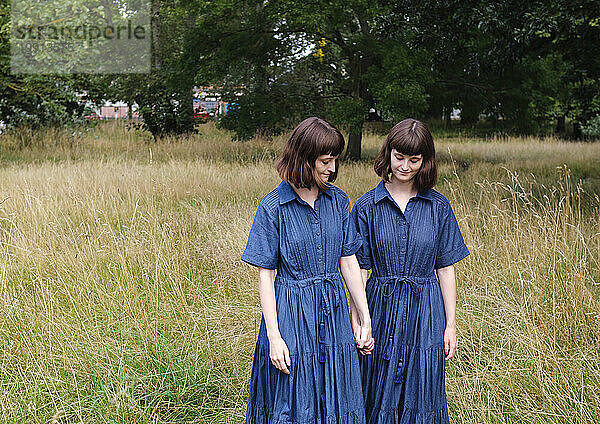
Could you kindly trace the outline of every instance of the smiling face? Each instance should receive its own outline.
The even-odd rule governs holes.
[[[335,156],[328,154],[318,156],[315,162],[314,172],[316,177],[318,177],[323,183],[328,182],[330,177],[336,170],[336,166],[337,160],[339,156]]]
[[[402,184],[410,181],[412,190],[421,191],[433,188],[437,181],[437,167],[433,138],[425,125],[421,122],[411,118],[407,118],[394,126],[386,138],[376,159],[374,165],[375,172],[384,182],[389,183],[391,179]]]
[[[420,169],[423,162],[423,157],[421,154],[415,155],[409,155],[399,152],[395,149],[391,149],[390,166],[392,173],[392,180],[396,180],[399,182],[406,183],[413,180]]]
[[[316,185],[320,191],[325,191],[329,187],[324,183],[335,181],[339,168],[339,163],[337,159],[344,149],[345,141],[339,130],[324,120],[316,117],[304,119],[292,132],[281,156],[277,162],[277,170],[281,178],[296,187],[312,189]]]

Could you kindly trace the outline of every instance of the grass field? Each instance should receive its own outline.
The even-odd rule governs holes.
[[[198,135],[149,144],[149,137],[118,124],[106,124],[81,134],[54,132],[36,133],[33,140],[9,134],[0,138],[0,421],[22,423],[239,423],[243,421],[252,354],[260,316],[255,270],[239,261],[258,201],[279,182],[273,163],[285,140],[236,142],[210,125],[202,126]],[[600,143],[568,143],[552,139],[482,139],[442,138],[436,140],[441,176],[437,188],[451,200],[472,256],[457,265],[459,349],[457,357],[448,363],[446,378],[450,413],[453,423],[597,423],[600,417]],[[342,165],[337,184],[354,199],[377,183],[371,163],[383,138],[369,135],[364,141],[364,162]]]

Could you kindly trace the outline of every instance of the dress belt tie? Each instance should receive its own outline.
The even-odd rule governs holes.
[[[322,299],[321,308],[321,319],[319,324],[318,339],[319,348],[318,355],[318,359],[320,363],[324,363],[326,360],[326,348],[325,344],[326,340],[326,327],[325,322],[330,316],[333,309],[337,309],[340,303],[340,297],[338,287],[335,281],[332,277],[323,277],[316,281],[321,285],[321,295]],[[333,306],[331,303],[327,294],[328,289],[333,289]]]
[[[400,292],[403,285],[407,285],[411,290],[417,300],[420,298],[421,285],[407,278],[401,277],[388,280],[391,289],[389,293],[386,292],[387,287],[384,287],[383,295],[389,302],[393,301],[397,286],[400,286]],[[387,331],[388,335],[385,349],[383,359],[388,361],[391,359],[394,342],[394,336],[397,323],[397,315],[400,305],[396,308],[391,308],[393,312],[393,318],[388,321],[388,326]],[[404,367],[406,351],[403,348],[400,353],[399,359],[394,376],[394,383],[401,383],[404,379]],[[407,293],[402,310],[403,316],[401,324],[401,338],[406,338],[405,335],[408,316],[409,302],[409,297]]]

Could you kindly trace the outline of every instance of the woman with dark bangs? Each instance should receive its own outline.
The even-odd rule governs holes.
[[[371,355],[360,358],[367,422],[371,424],[412,423],[434,424],[449,423],[444,379],[445,361],[453,357],[457,347],[456,326],[456,286],[454,264],[469,255],[452,209],[447,199],[432,188],[437,180],[437,167],[433,139],[428,129],[421,121],[406,119],[395,126],[388,135],[375,162],[374,170],[383,179],[377,186],[359,198],[352,211],[352,221],[364,242],[357,255],[366,289],[368,304],[371,312],[375,346]],[[353,313],[353,328],[359,324]],[[370,268],[373,272],[367,281],[367,273]]]
[[[355,254],[362,243],[350,221],[350,203],[347,195],[332,184],[338,173],[338,159],[344,147],[344,138],[337,129],[322,119],[312,117],[303,121],[293,130],[276,168],[283,181],[260,201],[241,260],[259,268],[259,290],[263,315],[253,360],[246,424],[323,423],[366,423],[357,348],[367,355],[375,344],[371,336],[370,318],[358,263]],[[354,305],[356,325],[353,335],[341,272]]]

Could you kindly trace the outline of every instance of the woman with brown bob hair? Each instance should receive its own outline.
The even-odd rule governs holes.
[[[360,357],[367,423],[372,424],[394,423],[411,424],[418,423],[449,424],[445,387],[445,361],[453,357],[457,347],[456,328],[456,285],[454,264],[469,255],[450,204],[444,196],[432,188],[437,181],[437,169],[433,139],[425,124],[414,119],[406,119],[396,125],[388,135],[375,162],[374,170],[383,179],[377,186],[359,198],[352,211],[352,220],[363,241],[357,255],[366,289],[368,304],[371,312],[375,346],[371,355]],[[373,271],[367,281],[368,269]],[[353,327],[359,322],[353,318]]]
[[[281,156],[277,161],[276,168],[282,180],[287,182],[301,189],[308,189],[315,186],[322,191],[327,190],[328,186],[325,182],[332,182],[336,180],[339,168],[339,158],[344,148],[345,144],[343,136],[339,130],[320,118],[312,117],[304,120],[293,130]],[[320,155],[326,155],[333,156],[329,160],[333,162],[331,169],[327,169],[328,178],[324,181],[318,174],[316,162]]]
[[[437,182],[438,175],[434,144],[432,135],[424,124],[418,121],[411,119],[406,119],[393,127],[386,139],[374,164],[375,173],[383,179],[386,183],[390,183],[390,179],[393,174],[391,165],[392,149],[410,156],[422,156],[422,162],[413,182],[414,189],[418,191],[422,191],[433,188]]]
[[[241,260],[259,268],[259,291],[263,313],[253,360],[246,424],[287,423],[366,423],[357,348],[368,355],[374,344],[371,334],[370,318],[358,263],[355,254],[362,242],[350,220],[350,201],[343,191],[331,184],[337,176],[339,156],[344,149],[344,139],[340,132],[326,121],[313,117],[302,121],[293,131],[277,164],[277,169],[282,179],[281,183],[260,201]],[[340,272],[345,281],[356,312],[354,332],[351,326],[345,292]]]

